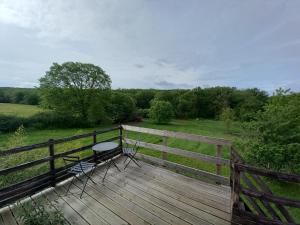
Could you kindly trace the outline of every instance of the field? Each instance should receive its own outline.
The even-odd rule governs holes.
[[[4,103],[0,103],[0,115],[9,115],[23,117],[29,117],[39,112],[43,111],[44,110],[38,107],[39,106],[28,105],[18,104]]]
[[[226,132],[224,124],[220,121],[208,120],[173,120],[171,124],[165,125],[156,125],[147,120],[133,125],[144,127],[166,130],[177,131],[215,137],[225,138],[231,140],[238,139],[241,132],[241,127],[239,123],[234,123],[229,134]],[[97,128],[81,129],[67,129],[45,130],[27,130],[23,140],[23,145],[31,144],[45,141],[51,138],[58,138],[71,136],[77,134],[85,133],[104,128],[105,127],[95,127]],[[168,141],[168,146],[181,148],[192,151],[199,152],[210,155],[215,155],[216,151],[215,146],[194,142],[170,138]],[[274,192],[282,196],[290,197],[296,199],[300,199],[299,186],[267,180],[272,188]],[[168,160],[210,172],[215,172],[215,165],[201,161],[170,154],[168,156]],[[48,154],[48,149],[41,149],[31,154],[8,160],[8,162],[1,165],[1,168],[24,162],[28,160],[37,159]],[[85,138],[59,146],[54,150],[57,152],[61,152],[82,146],[91,143],[91,138]],[[132,132],[128,132],[126,135],[130,138],[153,143],[161,143],[162,141],[161,137]],[[23,173],[15,174],[13,182],[39,174],[48,169],[48,165],[44,165],[28,171],[21,171]],[[7,149],[7,141],[13,134],[2,134],[0,137],[0,150]],[[156,157],[160,157],[161,153],[157,151],[148,149],[140,149],[142,153]],[[98,140],[105,139],[115,136],[118,132],[112,132],[99,136]],[[291,210],[292,214],[300,221],[299,214],[300,213],[295,210]],[[223,167],[222,175],[229,176],[229,169]],[[225,149],[223,152],[223,157],[229,158],[229,150]],[[81,153],[81,156],[86,156],[91,154],[90,149]],[[0,181],[0,186],[5,186],[6,180]],[[57,166],[61,166],[63,162],[58,162]]]

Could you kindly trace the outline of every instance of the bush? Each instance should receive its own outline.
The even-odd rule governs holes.
[[[63,225],[66,223],[63,216],[62,212],[58,211],[49,203],[45,200],[38,199],[40,200],[35,200],[35,204],[31,201],[23,203],[18,203],[17,206],[16,214],[18,218],[22,221],[24,225]]]
[[[221,121],[223,121],[225,124],[226,132],[229,133],[230,129],[231,126],[234,119],[234,111],[229,107],[224,107],[219,117]]]
[[[140,118],[149,118],[149,109],[138,109],[137,113]]]
[[[112,98],[111,96],[110,114],[113,121],[113,122],[118,123],[130,121],[132,121],[136,119],[136,108],[134,100],[128,95],[127,94],[119,93],[113,93]]]
[[[55,112],[42,112],[34,115],[26,119],[25,126],[39,129],[44,128],[70,128],[87,127],[91,125],[88,121],[84,121],[79,119],[79,118],[69,115]]]
[[[155,123],[162,124],[166,124],[170,122],[174,115],[174,112],[172,106],[169,102],[165,101],[153,101],[150,108],[149,115],[150,119],[152,119]]]
[[[17,117],[18,116],[4,115],[0,115],[0,133],[8,132],[12,132],[16,130],[25,122],[25,118]]]
[[[283,170],[294,173],[300,173],[300,94],[288,94],[281,90],[276,94],[278,95],[272,97],[267,105],[265,106],[263,111],[258,112],[255,121],[250,122],[245,125],[245,136],[239,144],[249,162],[267,168],[277,170]]]

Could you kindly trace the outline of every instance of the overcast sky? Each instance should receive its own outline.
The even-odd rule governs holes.
[[[295,91],[300,91],[300,0],[185,0],[77,0],[40,0],[34,1],[0,0],[0,86],[32,87],[38,85],[38,79],[44,75],[53,62],[77,61],[91,63],[101,66],[112,78],[112,88],[158,88],[162,89],[222,86],[234,86],[240,88],[257,87],[270,92],[279,87],[290,88]]]

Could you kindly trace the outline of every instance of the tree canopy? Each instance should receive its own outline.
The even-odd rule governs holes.
[[[99,67],[92,64],[88,64],[76,62],[66,62],[62,64],[54,63],[42,78],[40,78],[40,90],[42,99],[42,103],[45,107],[53,109],[60,112],[70,113],[85,119],[90,119],[91,115],[98,112],[102,112],[106,101],[103,95],[107,95],[111,87],[111,80],[104,70]]]

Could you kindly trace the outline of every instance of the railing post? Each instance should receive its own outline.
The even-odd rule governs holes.
[[[55,175],[56,175],[55,168],[55,160],[54,156],[55,158],[54,151],[54,141],[53,139],[49,139],[49,151],[50,161],[49,161],[51,177],[51,186],[54,187],[55,187],[56,182]]]
[[[122,151],[123,147],[123,141],[122,143],[123,136],[122,138],[123,132],[122,131],[123,129],[121,125],[119,127],[119,144]]]
[[[222,156],[222,145],[217,145],[216,157],[221,158]],[[216,173],[217,175],[221,175],[222,167],[223,166],[219,163],[217,163],[216,166]]]
[[[97,142],[97,136],[96,131],[93,131],[93,144],[95,145]],[[94,161],[96,164],[97,160],[97,156],[95,150],[94,152]]]
[[[163,151],[162,152],[162,158],[163,160],[167,160],[168,158],[168,153]],[[166,148],[167,146],[167,138],[165,135],[163,138],[163,144]]]
[[[233,183],[232,200],[232,204],[234,208],[239,207],[240,190],[240,172],[238,168],[235,163],[236,162],[232,162],[233,176]]]

